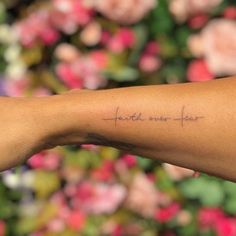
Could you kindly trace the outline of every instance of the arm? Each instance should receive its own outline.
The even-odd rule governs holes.
[[[54,147],[58,145],[91,143],[101,145],[112,146],[130,153],[136,154],[221,177],[229,180],[236,181],[236,95],[236,77],[204,82],[166,85],[157,85],[130,87],[92,91],[81,91],[46,97],[23,99],[22,106],[27,108],[30,119],[27,126],[34,130],[36,141],[34,141],[34,152]],[[0,163],[0,169],[8,168],[16,164],[15,160],[5,163],[2,156]]]
[[[231,180],[236,182],[236,77],[205,82],[168,85],[160,85],[142,86],[73,93],[65,95],[59,95],[49,98],[51,105],[49,110],[55,118],[51,123],[46,134],[52,134],[47,140],[54,140],[51,146],[77,143],[89,143],[112,146],[130,153],[141,155],[180,166],[192,169]]]

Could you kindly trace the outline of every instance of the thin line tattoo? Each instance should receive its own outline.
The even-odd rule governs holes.
[[[181,110],[181,114],[180,117],[173,119],[178,121],[179,120],[182,127],[184,127],[184,122],[187,121],[198,121],[196,120],[204,118],[204,116],[193,116],[185,115],[185,106],[182,106]]]
[[[103,118],[103,120],[108,121],[114,121],[115,126],[117,126],[118,121],[122,121],[139,122],[149,121],[152,122],[158,122],[179,121],[181,127],[184,127],[185,123],[188,122],[195,122],[206,117],[202,116],[199,116],[190,114],[186,114],[185,104],[181,108],[179,116],[176,117],[163,115],[147,116],[143,116],[145,115],[141,112],[136,112],[126,115],[124,115],[120,114],[120,107],[118,106],[116,107],[114,116],[110,118]]]

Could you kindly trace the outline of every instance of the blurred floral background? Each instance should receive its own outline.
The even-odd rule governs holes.
[[[215,79],[236,74],[236,0],[84,0],[0,0],[0,96],[46,96],[64,92],[74,88],[91,90],[143,85],[160,84],[188,83]],[[114,148],[89,145],[59,147],[36,154],[24,165],[1,173],[0,184],[0,236],[107,236],[173,236],[177,235],[186,236],[198,235],[203,236],[236,236],[236,187],[234,183],[203,174],[195,179],[192,170],[182,168],[122,152]]]

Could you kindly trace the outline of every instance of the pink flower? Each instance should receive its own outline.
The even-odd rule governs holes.
[[[41,169],[54,170],[58,168],[60,163],[61,157],[56,153],[54,153],[50,151],[43,151],[39,153],[34,155],[27,161],[28,165],[35,169]]]
[[[129,188],[129,191],[125,204],[128,208],[140,214],[145,217],[149,217],[153,216],[154,213],[158,203],[159,203],[159,193],[155,187],[154,183],[148,179],[148,178],[145,174],[141,173],[137,173],[133,178]]]
[[[152,41],[148,42],[145,48],[144,53],[146,54],[153,55],[157,55],[160,51],[160,45],[155,41]]]
[[[122,156],[121,159],[127,166],[131,168],[132,167],[136,165],[137,163],[136,156],[131,154],[126,154]]]
[[[109,50],[115,53],[122,53],[125,49],[130,48],[134,45],[135,41],[135,35],[133,31],[131,29],[127,28],[120,28],[114,35],[109,37],[107,41],[108,47]]]
[[[173,14],[177,21],[181,22],[185,21],[191,16],[201,13],[206,13],[210,12],[213,8],[219,5],[222,1],[223,0],[171,0],[169,5],[171,13]]]
[[[93,10],[89,7],[87,7],[84,3],[83,5],[83,1],[73,0],[53,0],[52,3],[51,18],[50,18],[53,25],[57,28],[68,34],[74,33],[78,28],[81,25],[86,25],[91,19],[93,14]]]
[[[124,235],[124,231],[122,225],[119,225],[119,224],[115,226],[113,231],[111,235],[114,236],[123,236]]]
[[[88,213],[95,214],[112,213],[117,209],[119,205],[124,199],[126,195],[126,188],[119,184],[112,184],[98,183],[94,183],[87,181],[83,181],[78,187],[77,193],[76,193],[75,197],[71,200],[74,207],[75,208],[79,208]]]
[[[94,179],[102,181],[107,181],[112,180],[114,173],[114,165],[113,161],[107,160],[105,160],[102,166],[94,170],[93,170],[91,174]]]
[[[120,28],[117,33],[118,34],[116,34],[118,38],[119,38],[125,48],[127,48],[132,47],[135,43],[135,35],[133,31],[131,29],[127,28]]]
[[[179,211],[176,217],[176,219],[178,223],[178,225],[183,226],[184,226],[188,225],[191,221],[193,217],[190,211],[188,211],[183,209]]]
[[[223,15],[225,18],[232,19],[236,19],[236,7],[232,6],[228,6],[230,7],[226,7],[224,10]]]
[[[22,79],[14,80],[5,80],[4,88],[8,96],[19,97],[24,97],[28,88],[30,87],[30,79],[28,78],[20,78]]]
[[[200,14],[196,15],[190,18],[188,22],[188,24],[191,28],[196,29],[203,27],[207,22],[209,18],[208,15],[204,14]]]
[[[80,53],[76,47],[70,44],[64,43],[58,45],[54,53],[57,59],[58,59],[65,62],[70,63],[71,63],[78,59],[80,55]]]
[[[72,183],[78,183],[84,176],[84,174],[85,170],[76,166],[69,164],[68,165],[64,165],[61,171],[61,174],[62,176],[67,182]]]
[[[107,46],[109,50],[110,51],[114,53],[121,53],[123,52],[125,48],[122,42],[119,38],[114,36],[115,37],[112,37],[109,41]]]
[[[221,209],[217,208],[216,208],[205,207],[200,209],[197,215],[198,222],[200,227],[204,229],[206,229],[211,228],[215,226],[217,222],[219,222],[225,217],[224,213]]]
[[[41,87],[37,88],[35,88],[32,94],[33,96],[40,97],[52,95],[52,92],[48,89]]]
[[[214,78],[214,76],[212,72],[209,69],[205,61],[200,59],[199,60],[195,60],[191,62],[187,70],[187,77],[189,81],[193,82],[197,82],[210,80]]]
[[[84,226],[86,222],[86,215],[80,211],[78,210],[74,210],[76,211],[71,211],[67,219],[66,220],[67,225],[71,228],[78,231],[82,229]]]
[[[72,69],[71,65],[66,63],[59,63],[56,68],[56,72],[59,77],[66,85],[70,89],[78,88],[82,88],[83,84],[83,82],[80,76],[76,75]]]
[[[86,149],[91,151],[95,151],[95,152],[100,150],[100,146],[92,144],[83,144],[82,143],[81,148]]]
[[[99,89],[97,88],[102,87],[106,86],[107,82],[107,81],[104,77],[101,72],[101,67],[100,69],[101,64],[98,63],[96,59],[94,60],[95,57],[91,57],[92,56],[88,55],[83,57],[81,57],[81,59],[74,62],[71,66],[73,73],[83,79],[83,87],[89,89]]]
[[[48,224],[47,223],[47,228],[52,232],[60,233],[61,232],[65,229],[65,221],[64,223],[63,219],[57,218],[53,218],[55,219],[50,220]]]
[[[97,45],[100,41],[102,37],[102,30],[101,26],[98,22],[94,21],[86,25],[86,26],[83,30],[80,35],[80,39],[85,45],[89,46],[93,46]]]
[[[0,236],[5,236],[6,234],[6,225],[4,221],[2,220],[0,220]]]
[[[217,231],[217,236],[235,236],[236,234],[236,220],[231,218],[225,218],[227,217],[220,219],[217,223],[215,227],[216,233]]]
[[[236,74],[236,44],[231,42],[236,42],[236,22],[232,20],[224,19],[214,19],[206,25],[200,34],[195,36],[191,36],[189,39],[189,45],[191,52],[195,55],[204,57],[208,67],[211,72],[218,76],[225,75],[232,75]],[[224,36],[227,35],[227,37]]]
[[[101,40],[101,44],[105,46],[108,44],[111,38],[112,37],[110,32],[102,30],[104,31],[102,31]]]
[[[108,56],[106,52],[102,50],[95,50],[91,51],[90,55],[89,55],[91,59],[96,65],[99,69],[105,69],[108,64],[108,60],[109,60]]]
[[[157,71],[160,67],[161,65],[161,61],[158,57],[151,55],[147,54],[143,54],[145,55],[141,56],[139,63],[139,66],[142,71],[150,73]]]
[[[31,47],[35,45],[38,41],[39,40],[43,42],[43,43],[47,45],[51,45],[55,43],[58,39],[59,38],[59,34],[55,28],[51,25],[49,18],[50,14],[48,10],[44,9],[43,9],[32,13],[29,17],[15,24],[14,27],[15,30],[21,43],[26,47]]]
[[[190,169],[185,168],[170,164],[166,163],[162,163],[164,164],[162,165],[164,169],[170,177],[172,179],[176,181],[179,181],[187,177],[189,177],[193,175],[194,171]]]
[[[170,205],[164,208],[157,209],[155,213],[154,218],[158,221],[164,223],[169,221],[176,216],[180,209],[180,205],[177,203],[171,203]]]
[[[193,35],[189,36],[189,37],[187,41],[188,46],[192,54],[196,57],[202,57],[204,53],[204,50],[203,45],[201,39],[202,41],[202,38],[200,34],[195,34],[197,35]]]
[[[118,22],[124,24],[131,24],[135,23],[139,21],[152,9],[156,6],[156,0],[128,0],[130,1],[124,0],[93,0],[95,9],[103,14],[110,19]]]
[[[49,28],[45,28],[40,35],[40,37],[46,46],[47,45],[51,45],[55,43],[58,39],[60,36],[58,32],[52,28],[48,27]]]

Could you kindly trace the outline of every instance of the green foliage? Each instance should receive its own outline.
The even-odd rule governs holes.
[[[188,198],[193,199],[199,200],[199,201],[202,205],[214,207],[212,206],[221,206],[224,200],[225,194],[224,194],[222,185],[219,181],[212,179],[208,179],[202,176],[201,177],[194,179],[190,179],[185,181],[180,184],[180,188],[184,196]]]

